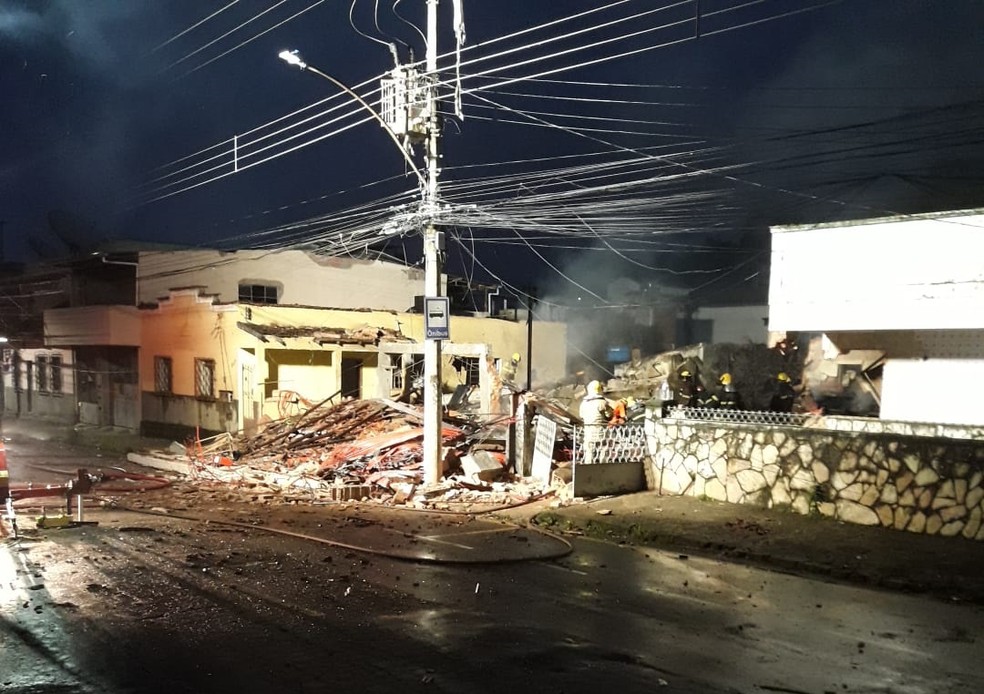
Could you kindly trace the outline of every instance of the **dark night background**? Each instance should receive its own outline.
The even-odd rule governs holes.
[[[699,28],[692,20],[696,3],[652,0],[606,3],[599,0],[463,0],[467,39],[463,56],[464,120],[447,119],[442,192],[461,210],[450,217],[449,269],[484,282],[496,277],[558,295],[587,288],[600,292],[612,276],[733,290],[767,260],[768,226],[981,206],[984,163],[984,4],[978,0],[764,0],[701,0]],[[0,8],[0,206],[6,259],[30,261],[86,251],[100,243],[123,240],[231,246],[319,243],[362,253],[372,244],[332,214],[365,205],[383,220],[392,194],[416,189],[392,143],[373,122],[362,124],[290,153],[283,142],[271,161],[160,200],[146,201],[169,191],[163,165],[223,143],[338,92],[329,82],[289,68],[275,57],[282,48],[298,48],[308,62],[367,94],[393,62],[386,47],[359,35],[350,23],[348,0],[4,0]],[[418,60],[424,57],[419,36],[394,16],[392,0],[380,1],[376,31],[372,0],[358,0],[350,11],[360,31],[413,43]],[[607,179],[590,176],[593,163],[631,156],[628,150],[658,152],[657,168],[620,168]],[[385,244],[386,253],[409,263],[419,262],[419,247],[411,234]],[[609,9],[497,43],[494,38],[607,5]],[[442,53],[452,50],[451,0],[440,4]],[[400,0],[397,10],[422,28],[424,0]],[[467,178],[504,176],[503,186],[460,187]],[[549,81],[521,81],[487,89],[505,77],[525,77],[547,71]],[[625,186],[602,200],[585,188],[617,183]],[[590,166],[538,177],[534,174],[559,167]],[[575,67],[626,51],[635,55]],[[483,98],[527,113],[492,108]],[[440,64],[449,77],[454,59],[447,57]],[[282,227],[315,218],[309,226]]]

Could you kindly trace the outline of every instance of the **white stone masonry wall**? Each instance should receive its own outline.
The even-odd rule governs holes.
[[[912,532],[984,540],[984,441],[957,441],[945,439],[838,431],[819,431],[794,427],[707,423],[676,420],[656,420],[647,423],[655,487],[664,494],[699,496],[729,502],[790,509],[802,514],[817,513],[851,523],[889,527]]]

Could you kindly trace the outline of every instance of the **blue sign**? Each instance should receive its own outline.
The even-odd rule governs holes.
[[[425,335],[425,339],[449,339],[449,325],[450,321],[449,306],[449,299],[446,297],[424,297]]]

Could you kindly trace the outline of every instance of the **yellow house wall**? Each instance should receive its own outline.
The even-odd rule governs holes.
[[[251,306],[252,321],[256,323],[301,326],[319,326],[350,329],[368,325],[400,330],[405,336],[422,343],[424,339],[424,318],[422,314],[401,313],[388,311],[344,311],[313,308]],[[527,324],[523,322],[464,316],[452,316],[450,324],[451,342],[489,345],[493,357],[507,359],[517,351],[526,359],[527,351]],[[535,321],[533,327],[533,354],[534,384],[554,382],[566,376],[567,326],[560,322]],[[363,369],[363,392],[370,393],[375,385],[375,373]],[[452,369],[444,369],[444,383],[451,387],[458,383],[458,376]],[[525,367],[520,367],[520,373],[525,381]]]
[[[378,391],[378,361],[374,347],[319,345],[309,338],[287,338],[284,345],[273,342],[261,342],[236,326],[239,321],[262,325],[353,329],[369,325],[401,331],[407,337],[424,342],[423,315],[382,311],[359,311],[277,306],[212,305],[211,298],[198,296],[194,290],[174,292],[155,309],[142,311],[142,347],[140,351],[140,385],[142,391],[154,391],[154,356],[169,356],[172,360],[173,394],[195,396],[195,358],[215,360],[216,390],[229,390],[235,399],[241,398],[237,357],[240,349],[251,350],[256,354],[258,391],[254,398],[265,400],[263,413],[275,417],[277,389],[296,391],[308,400],[322,399],[337,391],[341,383],[340,368],[342,355],[360,356],[364,363],[361,376],[362,393],[368,398]],[[452,316],[450,328],[453,342],[489,345],[492,357],[508,359],[512,353],[527,354],[527,324],[495,319]],[[535,322],[533,349],[534,384],[558,380],[565,375],[566,327],[563,323]],[[461,376],[446,364],[444,381],[449,388],[457,384]],[[269,368],[270,361],[278,358],[278,352],[282,353],[275,371]]]
[[[325,372],[296,363],[278,365],[276,374],[267,372],[265,378],[270,384],[270,389],[293,390],[309,400],[320,400],[337,392],[341,385],[341,360],[343,356],[360,357],[363,361],[361,372],[361,389],[364,397],[373,397],[378,387],[377,358],[374,346],[346,345],[320,345],[308,338],[292,338],[285,340],[286,346],[266,346],[266,350],[283,349],[331,352],[330,364]],[[283,306],[249,306],[248,311],[251,323],[263,325],[355,329],[366,326],[382,327],[397,331],[405,321],[404,315],[389,311],[353,311]],[[259,349],[257,354],[260,365],[269,363]],[[244,321],[247,307],[240,308]],[[264,411],[272,417],[269,407]]]
[[[519,384],[525,383],[527,351],[527,326],[525,322],[473,317],[452,316],[449,329],[452,341],[464,343],[482,343],[490,345],[490,353],[493,358],[509,359],[513,353],[521,353],[523,361],[518,371]],[[533,344],[532,363],[534,374],[533,385],[557,381],[566,374],[566,358],[567,332],[565,323],[535,321],[533,325]],[[413,315],[415,329],[419,323],[419,339],[423,337],[423,316]]]
[[[268,392],[275,390],[295,392],[309,400],[322,400],[337,390],[335,383],[336,355],[313,344],[308,346],[298,345],[276,349],[268,348],[263,352],[264,362],[267,367],[266,380],[269,384]]]

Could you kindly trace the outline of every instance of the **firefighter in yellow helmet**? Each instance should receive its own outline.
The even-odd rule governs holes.
[[[599,462],[598,445],[603,438],[605,428],[613,414],[613,409],[603,394],[603,387],[600,381],[594,380],[587,384],[587,392],[579,407],[579,414],[583,424],[584,432],[583,463]]]
[[[721,409],[738,410],[743,409],[742,399],[734,384],[732,375],[728,372],[721,374],[718,380],[721,387],[720,391],[717,395],[717,407]]]
[[[788,413],[792,412],[797,396],[796,390],[792,383],[790,376],[785,372],[779,372],[776,377],[775,391],[770,401],[769,411]]]
[[[627,422],[641,420],[645,414],[645,405],[631,396],[620,398],[615,404],[613,408],[613,413],[608,423],[614,425],[623,424]]]
[[[697,382],[692,371],[688,368],[684,367],[677,372],[678,382],[674,395],[674,404],[678,406],[687,407],[699,407],[699,390],[697,386]]]
[[[508,361],[502,360],[500,367],[499,375],[502,382],[507,385],[512,385],[516,378],[518,367],[522,359],[520,354],[517,352],[512,354]]]

